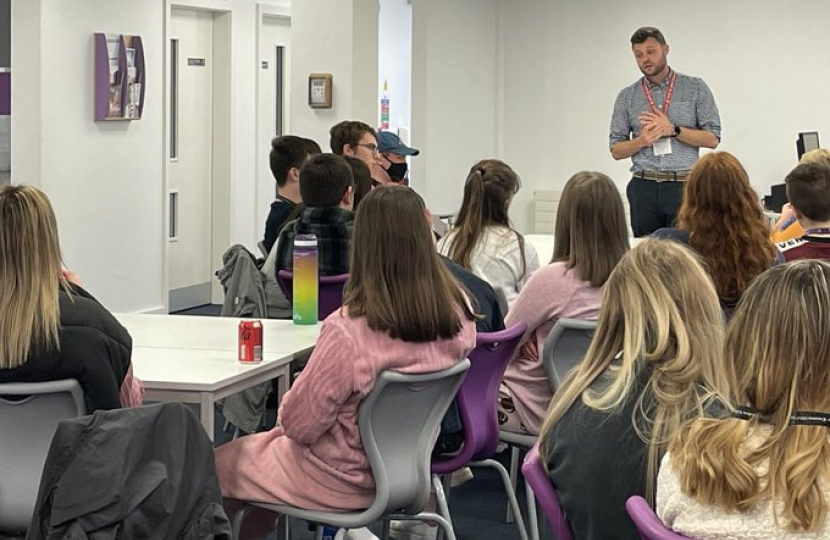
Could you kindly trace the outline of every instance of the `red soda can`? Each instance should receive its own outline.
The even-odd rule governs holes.
[[[263,327],[261,321],[257,320],[241,321],[238,328],[239,337],[238,354],[238,361],[242,363],[257,363],[262,361],[263,357],[262,353],[263,339]]]

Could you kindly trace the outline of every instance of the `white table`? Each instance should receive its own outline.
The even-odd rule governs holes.
[[[214,401],[275,378],[278,382],[278,398],[288,389],[291,362],[298,356],[308,353],[315,346],[321,325],[297,326],[290,321],[274,320],[263,320],[263,361],[258,364],[240,364],[237,360],[238,332],[238,318],[126,314],[115,314],[133,337],[132,363],[135,375],[145,384],[145,398],[149,401],[174,401],[199,404],[201,421],[212,439],[214,432]]]

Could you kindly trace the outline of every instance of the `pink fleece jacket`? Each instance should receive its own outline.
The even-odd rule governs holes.
[[[465,357],[475,344],[475,322],[464,319],[463,328],[454,338],[429,343],[408,343],[370,329],[364,318],[349,318],[343,309],[335,312],[325,320],[316,346],[304,371],[283,399],[279,412],[280,425],[269,432],[246,436],[219,447],[215,452],[218,477],[223,497],[272,503],[283,503],[314,510],[348,510],[367,508],[374,498],[375,484],[361,441],[358,426],[358,407],[373,387],[378,373],[387,369],[408,373],[432,372],[450,367]]]
[[[516,354],[506,369],[503,381],[510,390],[517,413],[524,426],[534,435],[538,433],[545,418],[548,406],[552,397],[549,387],[548,379],[541,360],[543,353],[543,342],[559,318],[596,319],[601,302],[601,289],[592,287],[590,283],[579,280],[568,268],[567,262],[554,262],[541,268],[531,275],[505,319],[505,326],[509,327],[521,321],[527,323],[528,329]],[[524,358],[520,351],[521,345],[529,339],[535,339],[538,349],[538,358]]]

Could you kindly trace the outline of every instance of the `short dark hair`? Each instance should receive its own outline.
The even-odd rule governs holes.
[[[359,121],[343,121],[333,126],[330,130],[330,146],[333,153],[338,155],[342,155],[344,145],[355,146],[360,142],[365,133],[371,133],[373,137],[378,138],[375,130],[369,125]]]
[[[292,135],[276,136],[271,142],[271,149],[269,158],[270,168],[273,175],[279,187],[283,187],[287,180],[290,169],[295,168],[299,169],[309,155],[321,154],[321,150],[319,146],[315,141],[301,137]]]
[[[344,156],[352,171],[354,182],[354,195],[353,210],[356,211],[359,203],[372,189],[372,184],[371,171],[364,161],[358,158],[351,156]]]
[[[351,169],[343,157],[332,154],[321,154],[310,157],[300,168],[300,194],[303,201],[309,208],[322,207],[333,207],[338,205],[345,193],[354,183]]]
[[[788,174],[785,180],[787,196],[792,206],[809,220],[819,222],[830,221],[830,162],[801,163]]]
[[[632,45],[643,43],[650,38],[654,38],[660,45],[665,45],[666,41],[664,36],[660,30],[654,27],[642,27],[635,31],[630,40]]]

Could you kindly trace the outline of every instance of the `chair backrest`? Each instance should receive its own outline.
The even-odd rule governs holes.
[[[359,426],[362,442],[375,479],[377,494],[374,502],[361,517],[367,521],[378,519],[381,515],[394,512],[417,513],[422,510],[430,495],[430,456],[442,419],[470,366],[470,361],[465,359],[443,371],[421,374],[403,374],[387,370],[380,374],[373,389],[360,405]]]
[[[469,461],[491,458],[499,442],[499,431],[497,413],[498,389],[506,368],[527,328],[526,324],[522,322],[503,331],[477,334],[476,347],[469,354],[471,366],[458,393],[457,401],[464,430],[464,445],[458,453],[450,457],[433,459],[432,472],[436,474],[447,474],[466,466]]]
[[[688,540],[689,537],[679,534],[666,527],[652,509],[648,503],[643,497],[634,495],[626,501],[626,509],[640,535],[643,540]]]
[[[594,331],[597,325],[596,321],[563,318],[558,320],[545,340],[543,350],[543,364],[548,377],[552,393],[557,390],[568,373],[572,369],[582,361],[592,340]]]
[[[59,423],[63,420],[85,415],[86,411],[82,389],[75,379],[38,383],[0,383],[0,531],[24,532],[30,524],[35,506],[41,475],[52,440]]]
[[[319,276],[318,303],[318,320],[323,320],[329,315],[342,306],[343,298],[343,292],[345,285],[349,278],[349,274],[340,274],[329,276]],[[278,282],[287,299],[292,301],[293,295],[293,272],[286,270],[280,270],[277,275]]]
[[[555,491],[546,472],[544,464],[540,455],[538,445],[535,445],[527,454],[522,466],[522,473],[525,480],[530,486],[538,503],[548,520],[553,532],[555,540],[572,540],[573,536],[563,510],[559,504]]]

